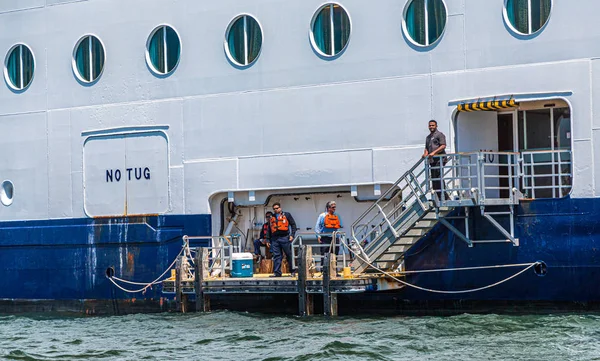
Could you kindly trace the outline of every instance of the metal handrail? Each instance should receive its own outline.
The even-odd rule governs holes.
[[[209,274],[213,274],[217,269],[221,277],[225,277],[226,272],[227,270],[232,271],[232,256],[235,251],[240,251],[240,245],[234,245],[230,238],[235,238],[231,236],[190,236],[184,235],[183,238],[184,242],[189,242],[189,240],[210,240],[210,246],[205,248],[209,250],[209,261],[208,268]],[[228,251],[228,255],[226,254],[226,250]]]
[[[571,191],[572,187],[573,168],[572,165],[572,150],[541,150],[537,151],[523,151],[521,163],[522,168],[523,190],[532,198],[561,198],[565,196],[563,190]],[[551,190],[551,197],[536,197],[536,189],[539,195],[541,190]],[[536,178],[540,183],[540,179],[551,179],[552,185],[536,184]],[[551,161],[543,160],[536,162],[536,156],[545,156],[550,156]],[[551,171],[549,172],[539,169],[539,167],[550,167]],[[528,191],[532,191],[530,195]],[[562,170],[565,166],[565,171]]]
[[[369,213],[375,209],[377,204],[382,200],[386,198],[393,193],[400,183],[411,173],[416,169],[423,163],[425,158],[421,158],[415,165],[401,176],[384,194],[380,196],[380,197],[375,203],[365,210],[362,215],[358,217],[356,221],[352,224],[351,229],[351,234],[353,239],[356,240],[356,236],[354,231],[356,226],[364,223],[363,220]]]
[[[326,248],[341,247],[343,243],[340,238],[346,239],[346,233],[339,231],[332,232],[323,233],[309,232],[297,232],[292,242],[292,269],[296,269],[296,261],[297,255],[296,250],[303,246],[308,246],[312,248]],[[331,236],[332,240],[331,244],[312,244],[308,245],[304,244],[302,236],[310,236]],[[342,262],[344,267],[346,267],[348,263],[345,252],[343,253]],[[325,258],[319,254],[313,254],[313,260],[316,261]],[[364,250],[358,245],[360,250],[364,255]],[[316,268],[320,268],[323,266],[321,265],[316,266]]]
[[[429,166],[429,170],[437,170],[441,173],[439,178],[431,178],[432,181],[440,181],[442,190],[439,194],[452,194],[454,199],[441,199],[437,201],[440,206],[452,206],[461,205],[468,201],[473,205],[484,205],[486,198],[502,203],[515,204],[516,200],[513,192],[518,175],[519,153],[509,152],[479,151],[481,152],[458,153],[434,156],[439,159],[435,166]],[[489,182],[493,180],[504,179],[508,180],[508,185],[494,185]],[[497,170],[505,168],[507,175],[501,175]],[[498,191],[507,191],[508,197],[499,195]],[[492,174],[488,173],[490,169],[497,169]],[[490,196],[493,190],[496,195]]]

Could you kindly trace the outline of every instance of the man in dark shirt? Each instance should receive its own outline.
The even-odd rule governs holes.
[[[254,255],[257,260],[261,255],[260,248],[261,246],[265,247],[270,246],[268,236],[267,238],[270,225],[270,219],[274,213],[268,211],[265,215],[265,221],[260,232],[259,239],[254,240],[253,245],[254,243]]]
[[[279,202],[273,203],[273,210],[275,213],[270,219],[270,225],[268,234],[268,238],[271,243],[271,251],[273,255],[274,265],[274,275],[270,277],[281,277],[282,275],[281,271],[282,259],[283,259],[282,250],[285,254],[292,274],[296,272],[292,268],[292,242],[297,229],[296,224],[291,214],[283,211]]]
[[[437,129],[437,121],[433,120],[429,120],[428,126],[430,133],[426,138],[424,154],[423,155],[424,158],[429,158],[429,164],[431,168],[430,177],[432,180],[432,187],[436,192],[439,200],[442,200],[441,195],[441,180],[440,157],[433,157],[433,156],[446,154],[445,150],[446,148],[446,138],[444,134]]]

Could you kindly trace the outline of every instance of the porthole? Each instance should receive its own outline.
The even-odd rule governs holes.
[[[0,189],[0,202],[5,206],[9,206],[13,203],[14,191],[14,186],[12,182],[8,180],[6,180],[1,184]]]
[[[231,22],[227,30],[224,44],[226,53],[230,61],[239,66],[245,67],[253,64],[258,58],[261,52],[263,40],[263,33],[260,25],[256,19],[249,15],[240,15]]]
[[[32,51],[25,44],[19,44],[12,47],[8,53],[5,62],[5,78],[8,84],[13,90],[20,91],[25,90],[31,83],[33,79],[35,67],[35,63]]]
[[[312,20],[310,37],[313,48],[321,55],[327,57],[333,57],[338,55],[345,50],[349,42],[351,31],[351,22],[348,14],[344,8],[340,5],[331,3],[323,6],[316,12]]]
[[[447,20],[447,11],[446,6],[443,0],[413,0],[408,3],[404,13],[403,29],[405,34],[412,43],[418,46],[425,47],[433,45],[440,39],[445,29]]]
[[[102,43],[95,35],[86,35],[79,40],[76,45],[73,56],[73,70],[79,81],[86,84],[93,83],[98,80],[103,71],[105,63],[105,51]]]
[[[552,0],[505,0],[505,7],[504,12],[505,20],[511,29],[517,33],[523,35],[530,35],[535,33],[542,29],[546,24],[550,16],[552,4]]]
[[[146,57],[148,65],[153,72],[158,75],[167,75],[173,72],[179,63],[181,51],[181,42],[178,34],[172,27],[165,25],[161,25],[152,32],[147,42],[147,46]]]

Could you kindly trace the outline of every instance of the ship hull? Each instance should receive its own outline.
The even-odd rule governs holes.
[[[210,235],[210,216],[140,216],[93,219],[54,220],[17,222],[5,222],[0,225],[0,264],[4,275],[0,281],[0,312],[23,312],[56,311],[90,314],[103,314],[141,312],[158,312],[168,310],[170,299],[161,293],[160,287],[155,286],[143,292],[129,293],[116,288],[107,277],[107,272],[113,272],[116,277],[139,282],[151,282],[167,270],[182,248],[182,238],[183,234]],[[144,286],[122,284],[124,288],[132,290],[139,289]],[[192,246],[206,246],[208,242],[195,242]]]
[[[410,284],[436,291],[425,291],[407,287],[395,291],[375,290],[369,293],[340,296],[340,311],[347,310],[370,312],[377,310],[407,313],[434,313],[474,311],[555,310],[596,309],[600,299],[600,287],[596,281],[600,276],[597,216],[600,212],[600,200],[563,198],[559,200],[540,200],[525,202],[516,207],[515,233],[519,240],[518,246],[508,243],[476,243],[473,248],[442,226],[437,226],[412,248],[405,258],[406,271],[460,269],[455,271],[411,274],[404,279]],[[129,293],[115,287],[106,276],[107,270],[112,268],[116,277],[139,282],[150,282],[165,271],[181,250],[183,235],[211,235],[209,215],[191,216],[157,216],[2,223],[0,230],[1,243],[0,262],[5,275],[0,280],[0,312],[62,311],[89,314],[119,314],[137,312],[161,312],[175,309],[174,296],[163,294],[159,285],[142,293]],[[273,312],[297,305],[286,297],[223,296],[214,298],[212,307]],[[470,231],[474,240],[497,239],[498,233],[479,214],[471,214]],[[505,280],[526,267],[486,268],[490,266],[528,264],[541,260],[548,266],[544,275],[530,269],[514,278]],[[492,287],[475,292],[453,293],[497,284]],[[464,230],[462,221],[454,220],[455,227]],[[202,242],[196,242],[191,247],[207,246]],[[123,285],[126,289],[135,289],[141,286]],[[481,267],[473,270],[459,270],[467,267]]]

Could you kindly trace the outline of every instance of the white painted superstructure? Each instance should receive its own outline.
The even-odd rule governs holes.
[[[8,86],[0,86],[0,155],[0,179],[14,183],[14,203],[0,207],[0,220],[34,220],[141,214],[214,214],[221,201],[232,191],[237,203],[262,205],[269,195],[315,192],[349,192],[356,185],[359,197],[374,198],[378,186],[392,183],[421,156],[429,118],[438,120],[452,150],[457,143],[494,151],[494,117],[468,137],[489,142],[462,141],[455,125],[463,115],[455,115],[458,103],[485,97],[516,95],[523,101],[563,99],[572,109],[572,143],[574,167],[573,198],[595,197],[599,179],[594,160],[599,151],[594,147],[600,125],[593,112],[598,105],[600,34],[593,10],[599,6],[593,0],[553,0],[550,19],[543,29],[531,36],[517,35],[506,23],[503,0],[444,0],[448,15],[442,38],[431,47],[418,47],[403,33],[403,17],[408,0],[367,2],[363,0],[337,1],[346,9],[352,25],[349,43],[340,55],[325,60],[311,45],[311,21],[323,2],[311,0],[196,1],[118,0],[61,1],[41,0],[4,0],[0,6],[0,52],[8,51],[16,44],[25,43],[35,55],[35,74],[30,87],[18,93]],[[240,14],[249,14],[259,22],[264,36],[259,59],[244,69],[228,61],[223,42],[230,22]],[[181,58],[175,70],[167,76],[157,76],[147,65],[147,40],[154,29],[163,24],[173,27],[181,39]],[[88,85],[78,81],[73,68],[73,49],[83,36],[93,34],[105,45],[106,66],[98,80]],[[106,171],[120,169],[122,176],[131,167],[132,181],[108,182]],[[304,223],[306,228],[328,199],[324,197]],[[134,179],[137,169],[149,169],[151,178]],[[213,233],[218,231],[219,220],[214,217]],[[255,201],[249,201],[249,192],[256,192]],[[352,214],[364,208],[358,204]]]

